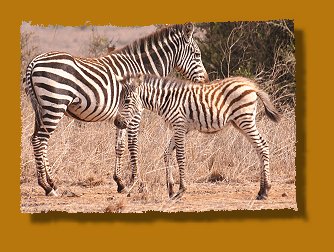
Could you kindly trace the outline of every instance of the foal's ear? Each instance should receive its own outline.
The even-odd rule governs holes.
[[[144,74],[140,73],[138,73],[135,77],[133,83],[136,87],[139,87],[144,81]]]
[[[139,73],[134,76],[130,78],[130,84],[129,86],[131,91],[134,92],[136,91],[138,87],[142,84],[144,79],[144,75],[140,73]]]
[[[183,25],[183,31],[187,41],[189,41],[192,36],[194,31],[194,27],[193,23],[189,22]]]

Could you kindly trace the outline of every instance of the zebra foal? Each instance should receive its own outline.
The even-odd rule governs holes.
[[[153,111],[160,115],[173,130],[173,135],[168,146],[165,151],[164,158],[166,165],[166,177],[169,196],[174,199],[182,196],[186,189],[185,174],[185,138],[187,133],[192,130],[197,130],[201,132],[210,133],[221,130],[226,124],[231,123],[245,135],[256,149],[261,162],[261,172],[260,189],[256,199],[266,199],[270,188],[269,149],[267,142],[263,139],[257,129],[255,120],[256,114],[257,99],[260,98],[264,104],[266,115],[272,120],[276,122],[279,120],[279,115],[266,93],[258,88],[254,82],[248,79],[240,77],[233,77],[221,80],[217,80],[205,85],[196,84],[191,82],[173,78],[161,78],[156,76],[139,74],[141,75],[129,76],[119,79],[123,87],[119,109],[114,122],[117,127],[123,129],[127,127],[133,116],[144,109]],[[173,186],[174,184],[171,169],[170,160],[172,152],[176,147],[176,156],[179,168],[180,183],[178,192],[174,195]]]

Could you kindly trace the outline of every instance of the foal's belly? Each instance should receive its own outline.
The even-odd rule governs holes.
[[[201,118],[187,117],[183,117],[181,123],[185,129],[189,132],[190,131],[198,131],[204,133],[215,133],[221,130],[225,125],[229,123],[230,122],[224,122],[224,119],[219,117],[220,118],[213,118],[213,120],[209,120],[212,118],[208,118],[206,121],[202,116]],[[174,125],[164,118],[167,125],[170,129],[174,129]]]
[[[204,123],[196,123],[192,122],[194,123],[190,123],[189,128],[189,130],[196,130],[203,133],[213,133],[217,132],[221,130],[223,126],[219,125],[217,124],[219,123],[209,123],[208,121],[208,124]]]

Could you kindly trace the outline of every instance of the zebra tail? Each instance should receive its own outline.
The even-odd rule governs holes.
[[[26,94],[29,98],[31,102],[33,109],[35,113],[36,121],[39,124],[37,125],[41,125],[45,128],[43,123],[42,116],[42,108],[38,101],[32,82],[32,73],[33,65],[34,64],[30,63],[27,68],[26,72],[26,76],[27,77],[23,78],[23,83],[25,83],[25,90]]]
[[[277,122],[280,120],[281,116],[280,114],[274,106],[270,99],[268,94],[265,91],[261,90],[257,90],[257,94],[258,96],[261,100],[263,102],[266,114],[272,121]]]

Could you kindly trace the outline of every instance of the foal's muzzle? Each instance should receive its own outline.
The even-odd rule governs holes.
[[[195,78],[194,82],[199,83],[208,83],[210,81],[207,73],[205,73],[203,77],[201,77]]]
[[[203,78],[198,82],[203,83],[208,83],[210,81],[207,73],[204,74],[204,78]]]
[[[124,129],[128,127],[127,126],[126,121],[121,117],[123,116],[117,115],[114,121],[114,125],[118,128],[120,129]]]

